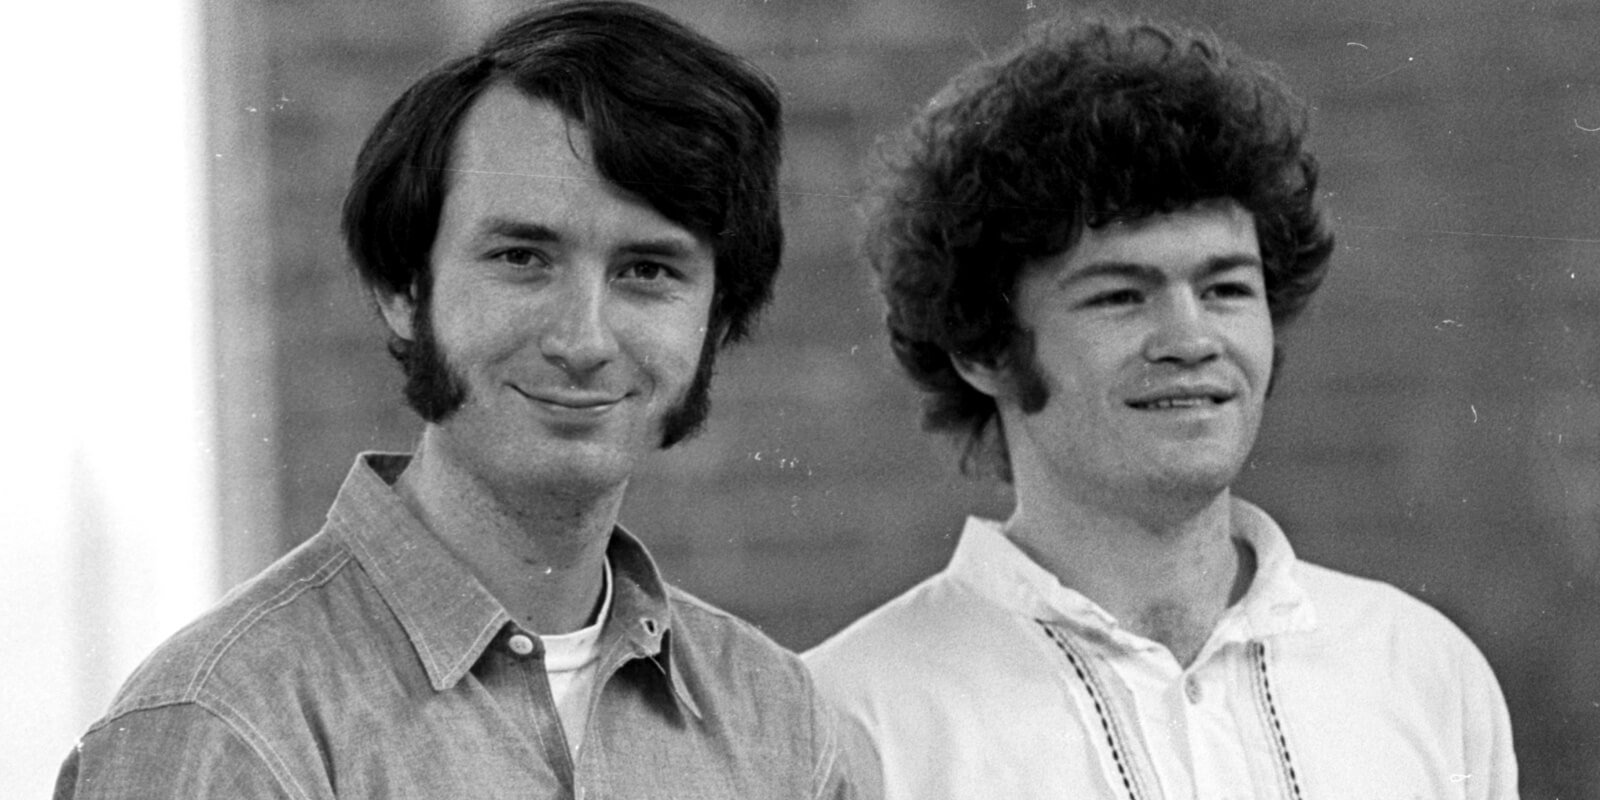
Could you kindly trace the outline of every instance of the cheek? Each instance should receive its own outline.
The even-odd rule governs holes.
[[[532,316],[527,309],[517,309],[512,303],[487,301],[458,290],[440,295],[436,293],[432,313],[436,340],[453,364],[470,372],[483,366],[514,357],[529,338],[527,321]]]
[[[1051,385],[1070,392],[1089,392],[1102,391],[1126,378],[1130,367],[1143,364],[1142,346],[1147,334],[1135,328],[1107,325],[1103,326],[1063,326],[1041,332],[1036,338],[1042,348],[1038,361]]]
[[[1237,339],[1242,358],[1248,369],[1264,383],[1270,376],[1274,367],[1275,335],[1269,319],[1263,318],[1259,320],[1254,320]]]
[[[675,310],[671,313],[665,313],[634,320],[618,331],[632,344],[630,348],[638,365],[658,383],[681,385],[689,383],[699,362],[706,335],[705,315],[695,313],[690,309]]]

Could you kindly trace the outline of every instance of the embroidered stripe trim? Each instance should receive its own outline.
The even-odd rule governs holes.
[[[1042,620],[1036,620],[1046,634],[1063,654],[1084,686],[1098,716],[1114,763],[1130,800],[1140,800],[1124,753],[1122,744],[1099,687],[1080,656],[1068,644],[1062,635]]]
[[[1280,777],[1284,782],[1287,795],[1294,800],[1303,800],[1303,795],[1298,784],[1298,777],[1290,752],[1285,731],[1276,704],[1269,672],[1265,643],[1256,641],[1250,643],[1250,653],[1254,667],[1252,671],[1256,688],[1258,704],[1263,713],[1279,759]]]

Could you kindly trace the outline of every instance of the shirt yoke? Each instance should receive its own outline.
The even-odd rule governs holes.
[[[273,686],[291,692],[297,675],[335,667],[332,663],[347,653],[337,646],[336,631],[350,628],[351,621],[329,594],[360,594],[359,588],[338,580],[353,560],[350,551],[320,534],[265,571],[235,588],[206,612],[161,644],[131,675],[96,728],[133,711],[183,703],[196,703],[221,716],[246,713],[253,700],[262,701]],[[385,624],[380,617],[364,624]]]
[[[674,626],[684,628],[672,641],[673,659],[683,661],[688,676],[722,676],[738,682],[730,688],[735,692],[754,692],[737,696],[756,698],[764,696],[809,696],[813,693],[811,677],[797,655],[778,644],[753,624],[719,608],[669,583],[668,590],[675,619]],[[730,663],[745,664],[754,669],[737,671],[730,676],[714,665]],[[697,698],[705,694],[693,687]]]
[[[1441,664],[1453,661],[1466,652],[1477,653],[1477,648],[1460,628],[1442,612],[1430,604],[1390,584],[1302,561],[1296,564],[1295,578],[1306,588],[1317,611],[1319,627],[1323,635],[1361,647],[1376,648],[1401,656],[1406,655],[1416,658],[1438,657]]]

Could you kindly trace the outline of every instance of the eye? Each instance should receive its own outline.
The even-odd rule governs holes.
[[[1140,291],[1132,288],[1120,288],[1093,294],[1082,304],[1087,307],[1112,307],[1138,304],[1143,301],[1144,297]]]
[[[1204,296],[1208,298],[1223,299],[1247,299],[1255,297],[1257,293],[1256,287],[1251,283],[1243,281],[1225,281],[1210,285],[1207,289]]]
[[[670,267],[658,262],[648,261],[639,261],[628,264],[619,273],[619,278],[626,280],[632,280],[646,282],[656,282],[676,277],[678,273]]]
[[[547,264],[547,260],[541,253],[534,249],[525,247],[508,247],[493,251],[489,255],[489,259],[520,268],[543,266]]]

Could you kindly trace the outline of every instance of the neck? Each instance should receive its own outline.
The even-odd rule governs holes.
[[[1077,502],[1059,493],[1033,493],[1019,485],[1016,510],[1006,524],[1006,533],[1030,558],[1055,575],[1061,583],[1095,601],[1131,631],[1166,646],[1185,667],[1196,658],[1225,610],[1242,596],[1254,574],[1253,550],[1235,538],[1231,496],[1226,489],[1183,513],[1150,514],[1151,504],[1141,504],[1126,512]]]
[[[506,607],[518,624],[541,635],[568,633],[587,625],[601,602],[604,552],[615,524],[626,484],[581,492],[536,486],[497,485],[464,468],[431,434],[431,427],[395,488],[407,505],[433,534]]]

